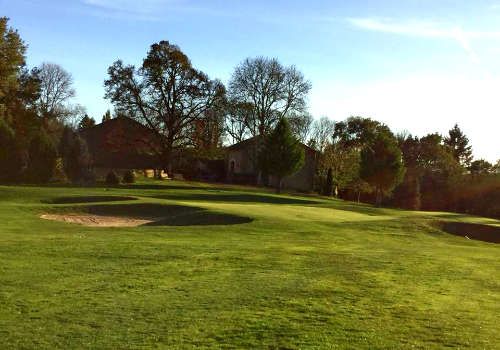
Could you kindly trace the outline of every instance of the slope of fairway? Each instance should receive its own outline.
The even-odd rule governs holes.
[[[499,221],[446,213],[408,212],[315,197],[280,196],[247,188],[176,182],[150,182],[119,188],[25,187],[0,187],[0,348],[47,349],[245,348],[298,349],[348,348],[359,349],[416,348],[499,349],[498,318],[500,311],[500,245],[450,235],[442,231],[438,222],[447,221],[499,226]],[[40,215],[48,213],[86,213],[127,217],[153,217],[161,224],[133,227],[91,227],[41,219]]]

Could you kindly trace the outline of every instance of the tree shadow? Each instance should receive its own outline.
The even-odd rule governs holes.
[[[450,234],[476,240],[493,243],[500,243],[500,227],[485,225],[469,223],[453,222],[438,222],[437,224],[440,229]]]
[[[57,197],[52,199],[46,200],[42,200],[42,203],[57,204],[73,204],[81,203],[104,202],[125,201],[134,200],[138,199],[134,197],[124,196],[101,196],[97,195],[95,196],[79,196]]]
[[[295,198],[276,196],[256,194],[234,193],[184,193],[182,194],[172,194],[157,196],[153,196],[153,198],[184,201],[197,201],[216,202],[249,203],[285,204],[302,204],[300,205],[316,204],[321,203],[317,201]]]
[[[151,222],[142,226],[188,226],[211,225],[233,225],[253,222],[252,218],[229,214],[215,212],[202,208],[190,206],[174,205],[170,205],[155,203],[134,203],[132,204],[101,204],[70,207],[62,207],[54,208],[52,212],[75,213],[82,213],[91,215],[119,217],[137,219],[151,220]]]
[[[391,209],[372,206],[368,204],[351,202],[347,201],[339,200],[327,205],[321,205],[324,207],[333,209],[338,210],[348,211],[370,216],[375,216],[394,215]]]

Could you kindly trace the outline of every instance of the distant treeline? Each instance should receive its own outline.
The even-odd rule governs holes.
[[[387,126],[368,118],[354,117],[337,123],[325,117],[315,120],[308,112],[306,101],[312,85],[295,66],[282,66],[278,60],[262,57],[246,59],[236,67],[227,86],[194,67],[179,47],[165,40],[152,45],[138,68],[118,60],[110,65],[105,81],[106,97],[114,106],[114,113],[107,111],[102,117],[102,121],[121,116],[132,118],[150,129],[159,141],[152,150],[168,173],[175,170],[172,158],[177,151],[189,149],[191,154],[204,158],[221,158],[224,146],[256,136],[268,139],[281,120],[285,119],[294,137],[318,151],[316,191],[325,195],[410,209],[445,210],[500,217],[500,163],[491,164],[484,160],[474,160],[468,139],[456,125],[447,135],[432,134],[421,137],[393,133]],[[95,125],[95,119],[87,115],[84,107],[72,103],[75,92],[71,75],[57,64],[45,63],[30,69],[26,67],[26,46],[16,30],[9,27],[7,18],[0,18],[0,170],[0,181],[42,183],[50,181],[69,181],[79,183],[89,183],[95,180],[92,171],[92,162],[85,143],[78,135],[78,131]]]

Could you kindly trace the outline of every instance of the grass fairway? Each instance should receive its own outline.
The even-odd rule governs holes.
[[[125,188],[0,187],[0,349],[121,349],[176,348],[328,349],[447,348],[498,349],[500,345],[500,245],[445,234],[432,221],[447,220],[500,225],[498,221],[443,213],[427,213],[380,209],[339,201],[308,197],[288,197],[231,187],[166,182],[139,184]],[[91,227],[40,219],[41,214],[49,212],[90,212],[100,214],[147,216],[150,209],[166,219],[139,227]]]

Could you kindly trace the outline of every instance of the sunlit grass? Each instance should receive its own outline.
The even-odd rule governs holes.
[[[215,186],[193,183],[143,182],[126,188],[18,187],[0,187],[0,341],[4,348],[93,348],[123,349],[132,348],[367,348],[496,348],[500,342],[497,319],[500,312],[500,247],[494,244],[470,240],[446,234],[433,224],[438,219],[498,225],[498,221],[445,213],[407,212],[314,197],[277,196],[271,193],[234,186]],[[186,216],[180,225],[115,228],[99,228],[42,220],[38,215],[50,210],[72,210],[95,205],[110,206],[107,210],[125,216],[124,205],[134,205],[136,209],[159,208],[160,213],[168,206],[198,208],[191,213],[221,214],[221,222],[197,222],[197,216]],[[115,202],[54,204],[57,198],[74,196],[132,196],[137,200]],[[251,218],[252,222],[224,224],[224,218],[233,217]]]

